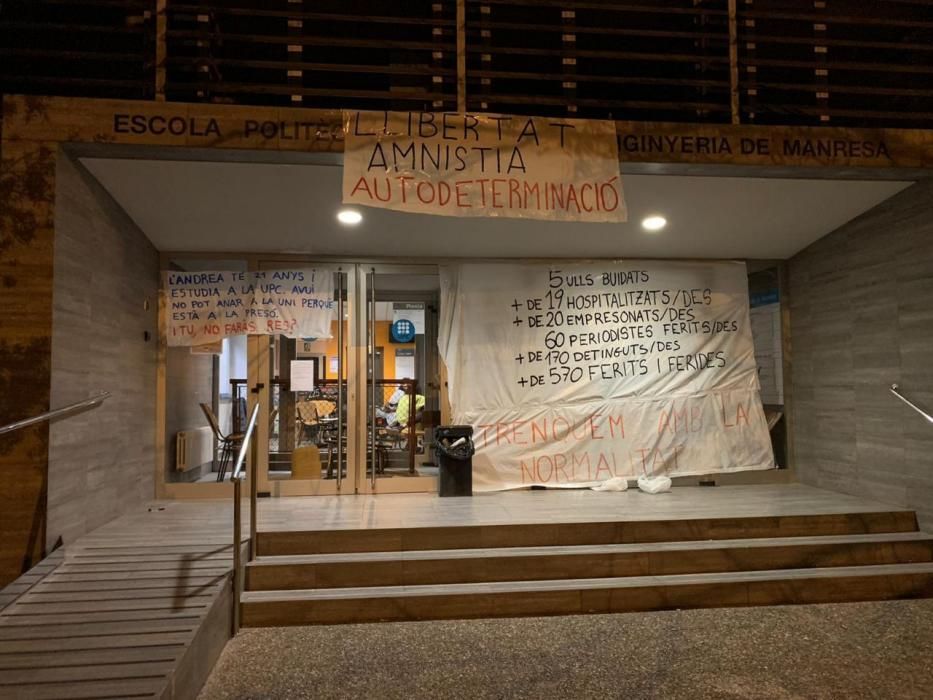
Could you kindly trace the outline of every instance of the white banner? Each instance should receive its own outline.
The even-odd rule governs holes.
[[[162,280],[166,318],[165,337],[169,346],[187,346],[202,345],[230,336],[249,334],[280,334],[292,338],[329,338],[335,311],[333,271],[311,269],[291,269],[247,272],[233,271],[200,271],[194,272],[164,271]]]
[[[550,265],[500,264],[465,264],[442,269],[440,350],[448,369],[448,387],[454,422],[474,425],[477,453],[474,459],[474,489],[489,490],[533,485],[579,486],[617,476],[702,474],[774,467],[773,454],[761,402],[749,320],[746,269],[743,263],[695,263],[647,261]]]
[[[376,112],[344,111],[345,135],[343,177],[343,203],[447,216],[517,217],[561,221],[626,222],[626,209],[622,189],[614,122],[539,117],[419,112]]]

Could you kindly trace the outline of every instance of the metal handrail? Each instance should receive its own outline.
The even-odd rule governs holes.
[[[369,317],[369,348],[368,357],[370,388],[370,442],[371,480],[371,490],[375,492],[377,480],[376,433],[376,363],[376,299],[375,284],[376,272],[373,267],[369,277],[370,304]]]
[[[258,402],[254,407],[249,419],[246,431],[235,463],[231,475],[231,480],[239,479],[252,436],[256,424],[259,408]]]
[[[249,477],[250,487],[250,534],[248,554],[248,561],[254,560],[256,549],[257,511],[257,457],[256,442],[252,439],[259,412],[258,401],[251,413],[241,446],[231,474],[234,489],[233,538],[233,611],[232,619],[233,635],[237,634],[240,624],[240,600],[242,589],[241,532],[241,475],[247,452],[252,448]]]
[[[338,493],[341,489],[344,466],[343,430],[344,412],[344,345],[344,307],[345,303],[344,278],[342,271],[336,272],[338,304],[337,321],[337,444],[337,480],[336,485]]]
[[[81,401],[56,409],[54,409],[33,417],[14,422],[0,428],[0,435],[33,425],[48,420],[49,421],[86,408],[93,408],[103,403],[103,401],[111,396],[110,392],[105,391],[97,395]]]
[[[929,423],[933,424],[933,416],[927,413],[900,393],[898,389],[898,385],[896,383],[891,385],[890,392],[904,403],[922,416]]]

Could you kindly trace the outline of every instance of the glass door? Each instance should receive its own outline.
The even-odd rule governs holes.
[[[348,264],[333,266],[335,311],[329,338],[289,338],[283,335],[249,336],[248,389],[251,401],[261,406],[256,438],[260,447],[258,490],[273,496],[324,495],[371,493],[437,492],[437,469],[431,447],[433,429],[439,422],[440,387],[437,342],[437,312],[439,300],[439,279],[436,265],[382,265]],[[298,263],[262,262],[259,269],[267,270],[303,267]],[[324,266],[306,263],[319,270]]]
[[[439,302],[439,279],[436,265],[362,265],[360,280],[365,289],[365,311],[366,324],[364,422],[357,434],[361,453],[359,463],[366,470],[361,475],[360,493],[437,492],[437,468],[431,447],[433,429],[439,422],[440,387],[437,342],[437,313]]]
[[[350,275],[343,266],[333,269],[335,310],[329,338],[291,338],[281,335],[250,336],[250,383],[260,405],[260,417],[256,438],[259,442],[259,492],[275,496],[330,495],[357,492],[356,470],[349,467],[350,422],[354,413],[349,408],[348,378],[354,373],[348,361],[352,317],[348,295],[348,279],[352,279],[355,272],[351,265]],[[263,262],[259,269],[315,267],[319,272],[323,266],[310,264]]]

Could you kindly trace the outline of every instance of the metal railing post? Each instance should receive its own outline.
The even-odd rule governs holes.
[[[337,335],[337,447],[337,491],[341,491],[342,481],[344,452],[343,443],[344,433],[343,429],[344,413],[344,310],[345,303],[343,281],[343,273],[338,270],[337,277],[338,312]]]
[[[249,552],[249,561],[253,561],[257,553],[258,506],[257,502],[258,494],[258,460],[259,450],[258,441],[254,439],[251,447],[249,471],[250,493],[250,529]]]
[[[376,306],[375,283],[375,271],[373,267],[370,277],[370,314],[369,333],[370,337],[369,350],[369,363],[371,368],[370,377],[370,405],[367,410],[371,411],[370,420],[370,458],[372,467],[371,482],[371,489],[375,491],[377,479],[376,448],[376,371],[375,367],[376,357],[375,353],[376,347]]]
[[[408,432],[409,454],[409,473],[415,474],[415,454],[417,446],[416,441],[416,424],[417,402],[416,381],[411,381],[408,386],[409,398]]]
[[[242,586],[241,581],[241,536],[241,482],[239,477],[233,477],[234,493],[234,502],[233,525],[234,532],[233,541],[233,575],[232,579],[233,593],[232,635],[236,637],[240,624],[240,594]]]
[[[249,451],[250,455],[250,525],[249,560],[253,560],[255,553],[256,530],[257,464],[258,449],[253,437],[259,411],[258,402],[251,412],[246,431],[231,473],[234,495],[233,526],[233,562],[232,581],[233,591],[232,632],[236,636],[240,625],[240,604],[243,585],[243,565],[241,552],[242,516],[242,488],[241,484],[244,462]]]

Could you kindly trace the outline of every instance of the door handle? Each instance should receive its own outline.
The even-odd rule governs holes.
[[[258,383],[253,387],[254,388],[250,391],[255,394],[257,393],[264,388],[265,388],[265,384],[263,383]]]

